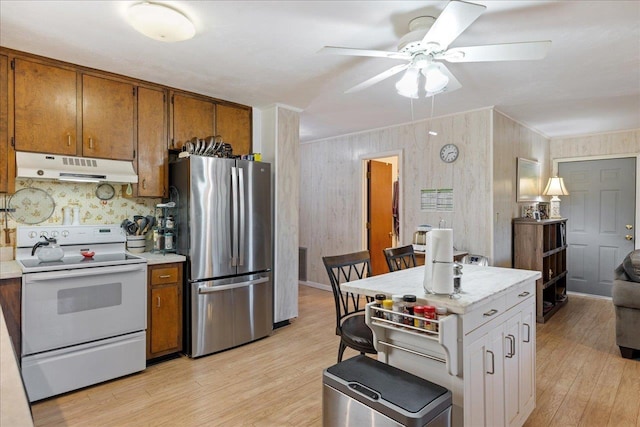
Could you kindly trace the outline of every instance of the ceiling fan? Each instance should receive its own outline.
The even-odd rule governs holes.
[[[437,19],[431,16],[424,16],[413,19],[409,25],[409,32],[398,41],[398,52],[327,46],[321,49],[319,53],[326,53],[351,56],[378,57],[404,60],[408,63],[395,66],[349,89],[344,93],[350,93],[362,90],[405,70],[404,76],[395,84],[399,94],[411,98],[419,98],[420,74],[424,75],[426,80],[424,88],[427,97],[444,92],[450,92],[461,87],[459,82],[441,61],[443,60],[451,63],[524,60],[533,60],[545,58],[552,41],[538,41],[449,48],[450,44],[483,13],[486,6],[457,0],[451,0],[445,7]]]

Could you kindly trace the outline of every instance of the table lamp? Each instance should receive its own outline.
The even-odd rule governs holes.
[[[560,198],[557,196],[564,195],[569,195],[569,193],[564,185],[563,178],[555,176],[549,179],[544,191],[543,190],[543,195],[552,196],[550,203],[551,210],[550,215],[550,219],[556,219],[561,218],[560,211]]]

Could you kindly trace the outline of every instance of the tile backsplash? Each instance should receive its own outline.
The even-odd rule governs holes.
[[[63,224],[63,207],[79,208],[81,225],[104,224],[119,224],[126,218],[131,218],[135,215],[154,215],[155,204],[161,203],[161,198],[132,198],[122,197],[125,186],[113,184],[115,195],[111,200],[105,201],[99,200],[95,193],[98,183],[81,183],[37,180],[29,179],[17,179],[16,184],[16,193],[20,190],[26,188],[35,188],[43,190],[50,195],[55,203],[55,207],[51,216],[38,225],[50,225]],[[40,200],[27,200],[21,206],[22,212],[17,212],[8,216],[8,224],[5,224],[5,216],[1,214],[0,219],[2,230],[0,246],[15,246],[15,228],[19,225],[25,225],[17,221],[23,214],[25,217],[41,215],[33,211],[41,208]],[[0,205],[4,206],[5,201],[9,202],[11,194],[0,199]],[[5,235],[7,229],[10,238],[8,243]]]

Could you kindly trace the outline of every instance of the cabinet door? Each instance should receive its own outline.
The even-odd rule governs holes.
[[[498,426],[504,424],[504,387],[503,382],[504,378],[503,357],[504,324],[500,324],[490,331],[474,340],[465,349],[465,363],[464,426]]]
[[[164,91],[139,87],[138,92],[138,170],[139,180],[137,188],[138,196],[151,197],[166,197],[168,181],[167,170],[167,124],[166,95]]]
[[[5,55],[0,55],[0,160],[1,164],[0,171],[0,193],[8,192],[9,188],[9,167],[10,161],[8,157],[9,151],[8,126],[8,57]]]
[[[201,139],[215,135],[215,104],[211,101],[180,94],[175,94],[172,96],[173,120],[173,144],[172,148],[181,149],[185,142],[195,137]]]
[[[15,149],[19,151],[29,151],[58,154],[76,155],[77,103],[77,75],[75,71],[16,58],[14,63],[15,113]]]
[[[520,341],[521,343],[520,331],[522,327],[521,313],[519,311],[507,320],[506,324],[504,365],[505,379],[504,383],[505,387],[505,407],[506,425],[510,426],[515,425],[520,413],[520,396],[519,381],[521,349]]]
[[[13,278],[0,280],[0,304],[2,308],[7,329],[13,345],[16,356],[20,358],[22,349],[21,348],[21,295],[22,283],[20,278]]]
[[[216,133],[222,137],[225,142],[231,144],[233,149],[233,153],[237,155],[248,154],[252,152],[252,134],[251,109],[242,108],[220,104],[216,105]]]
[[[520,411],[526,418],[535,407],[535,382],[536,360],[536,346],[535,301],[531,298],[523,304],[522,315],[522,324],[520,344],[520,382],[519,387],[520,407]]]
[[[83,95],[82,99],[83,105],[83,146],[82,150],[83,156],[122,160],[132,160],[134,156],[134,105],[135,94],[133,85],[126,83],[88,75],[83,75]]]
[[[178,352],[181,348],[181,290],[179,284],[171,284],[173,285],[156,286],[151,289],[150,314],[151,323],[150,328],[150,342],[148,350],[151,356],[157,355],[174,350]]]

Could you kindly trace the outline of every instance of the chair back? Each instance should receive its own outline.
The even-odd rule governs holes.
[[[414,250],[412,245],[407,245],[402,247],[388,248],[383,250],[390,273],[391,272],[417,266]]]
[[[341,255],[324,257],[322,258],[330,280],[336,309],[336,334],[340,335],[341,330],[340,327],[343,319],[352,315],[355,313],[364,311],[364,307],[360,307],[360,298],[358,294],[344,292],[340,290],[340,284],[360,279],[371,276],[370,256],[368,251],[362,251]]]

